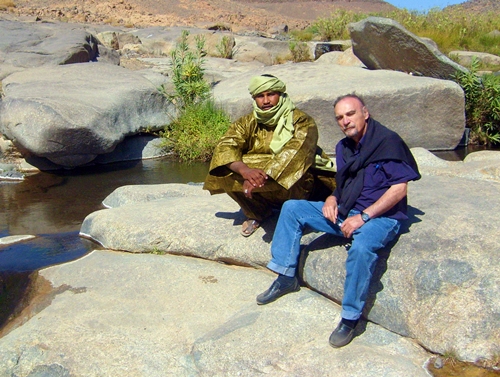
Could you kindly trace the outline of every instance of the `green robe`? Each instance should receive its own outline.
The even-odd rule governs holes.
[[[285,201],[289,199],[308,199],[313,189],[315,179],[310,169],[314,161],[317,149],[318,131],[314,120],[301,110],[295,109],[293,118],[294,122],[294,134],[278,154],[274,155],[270,149],[270,143],[273,137],[274,127],[270,127],[257,123],[252,113],[242,117],[233,123],[219,142],[215,149],[204,188],[212,194],[227,193],[238,203],[247,217],[262,220],[271,214],[272,207],[279,207]],[[231,171],[226,165],[236,161],[242,161],[251,168],[262,169],[269,177],[265,185],[252,191],[252,199],[246,198],[243,194],[243,178],[238,174]]]

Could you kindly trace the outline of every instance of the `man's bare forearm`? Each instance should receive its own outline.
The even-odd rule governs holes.
[[[374,218],[388,211],[407,195],[407,182],[402,183],[391,186],[375,203],[374,203],[363,211],[368,214],[370,218]]]

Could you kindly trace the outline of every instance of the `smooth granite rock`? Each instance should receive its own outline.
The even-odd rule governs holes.
[[[357,336],[347,348],[333,349],[327,340],[340,316],[339,305],[306,288],[267,306],[257,306],[255,296],[269,286],[274,276],[267,271],[231,266],[198,259],[167,255],[138,255],[101,250],[95,251],[79,260],[41,270],[40,276],[45,282],[47,295],[39,298],[39,306],[24,318],[25,322],[0,339],[0,376],[88,376],[154,377],[173,376],[254,376],[258,374],[276,377],[301,376],[321,377],[331,375],[342,377],[365,376],[397,377],[401,376],[424,377],[429,375],[423,367],[430,355],[414,341],[403,338],[374,324],[361,325]]]
[[[400,335],[415,339],[432,352],[445,353],[452,348],[461,359],[472,361],[482,358],[492,358],[495,352],[495,345],[500,336],[500,301],[497,294],[500,283],[499,237],[495,219],[500,210],[500,176],[483,175],[475,162],[449,162],[446,175],[431,175],[429,152],[418,148],[413,151],[422,171],[423,179],[409,184],[409,217],[397,242],[381,252],[382,257],[378,266],[365,313],[368,319]],[[239,230],[244,217],[235,203],[225,195],[210,196],[199,187],[185,185],[185,196],[181,196],[182,185],[152,185],[120,188],[103,201],[109,205],[120,205],[115,208],[98,211],[87,216],[81,227],[81,234],[98,242],[106,248],[137,253],[158,252],[193,256],[211,260],[246,266],[265,267],[270,257],[270,246],[277,216],[269,220],[249,238],[240,237]],[[345,240],[310,232],[302,240],[305,250],[300,275],[308,286],[339,302],[343,293],[345,250]],[[454,168],[458,171],[466,170],[468,165],[470,171],[463,178],[450,176]],[[500,152],[489,156],[487,161],[499,164],[500,156]],[[475,191],[470,187],[481,187]]]

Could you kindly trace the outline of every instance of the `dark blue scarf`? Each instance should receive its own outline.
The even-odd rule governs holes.
[[[339,200],[339,212],[344,218],[354,206],[363,189],[364,181],[364,170],[369,164],[384,160],[393,160],[406,162],[418,175],[418,180],[420,177],[418,167],[416,162],[408,147],[399,135],[371,118],[369,118],[366,132],[358,155],[355,155],[356,147],[355,142],[349,138],[345,138],[341,140],[343,147],[343,157],[346,163],[336,174],[336,181],[337,185],[334,194]]]

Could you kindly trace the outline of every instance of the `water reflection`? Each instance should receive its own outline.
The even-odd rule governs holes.
[[[42,234],[31,240],[6,246],[0,249],[0,272],[28,272],[36,270],[40,268],[76,259],[84,255],[88,252],[96,248],[96,245],[87,240],[79,238],[78,231],[73,232],[52,234]]]
[[[200,182],[204,180],[208,170],[208,164],[202,163],[185,164],[165,159],[150,160],[121,163],[56,172],[42,172],[27,177],[24,181],[17,183],[0,181],[0,237],[12,235],[38,235],[33,240],[0,248],[0,271],[26,271],[74,259],[88,252],[92,245],[78,237],[78,232],[84,218],[90,213],[102,208],[101,201],[116,188],[125,185]]]
[[[480,151],[489,150],[500,150],[500,147],[491,147],[472,145],[467,146],[459,147],[454,150],[450,151],[433,151],[432,153],[438,157],[445,160],[450,161],[463,161],[466,156],[471,153]]]

